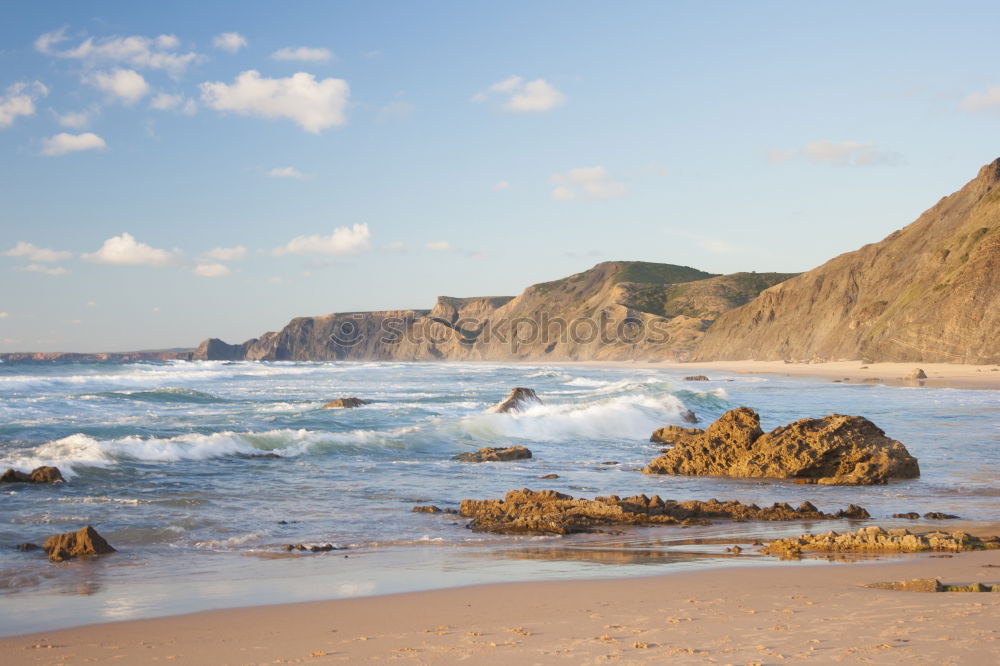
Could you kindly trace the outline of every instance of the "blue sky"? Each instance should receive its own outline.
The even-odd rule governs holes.
[[[611,258],[686,264],[710,271],[803,271],[892,232],[974,176],[978,167],[1000,155],[1000,82],[995,3],[607,2],[410,2],[185,3],[79,2],[8,3],[0,30],[0,276],[0,350],[117,350],[195,345],[209,335],[235,342],[281,326],[292,316],[367,309],[430,307],[437,295],[514,295],[528,284],[569,275]]]

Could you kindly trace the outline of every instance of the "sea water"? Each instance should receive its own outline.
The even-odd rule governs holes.
[[[553,489],[576,496],[654,494],[671,499],[731,499],[760,504],[809,500],[825,512],[860,503],[883,525],[893,513],[941,511],[970,520],[1000,520],[1000,391],[843,383],[769,375],[711,374],[708,382],[682,381],[698,369],[483,364],[166,362],[162,363],[23,363],[0,363],[0,469],[57,465],[68,481],[60,485],[6,484],[0,487],[0,634],[230,606],[342,597],[498,581],[650,574],[706,565],[775,563],[752,555],[726,556],[726,545],[810,531],[855,528],[853,523],[724,523],[701,528],[639,528],[570,537],[493,535],[472,531],[455,515],[412,513],[414,504],[456,508],[462,499],[499,497],[512,488]],[[872,487],[802,486],[790,482],[644,475],[638,471],[659,452],[649,433],[666,424],[685,425],[680,414],[690,408],[705,424],[741,404],[758,410],[765,430],[801,418],[837,413],[866,415],[920,460],[921,478]],[[119,552],[111,556],[50,565],[42,554],[17,552],[15,545],[93,525]],[[474,464],[452,460],[456,454],[485,446],[526,445],[534,454],[528,461]],[[533,387],[544,402],[525,411],[497,415],[487,410],[516,386]],[[360,409],[322,409],[324,402],[349,395],[374,401]],[[292,543],[333,544],[338,550],[315,554],[284,551]]]

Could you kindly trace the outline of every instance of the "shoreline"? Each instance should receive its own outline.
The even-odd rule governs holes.
[[[665,369],[693,374],[700,370],[747,375],[764,374],[806,379],[818,379],[847,384],[881,384],[890,386],[1000,390],[1000,365],[972,365],[941,363],[909,363],[883,362],[866,364],[861,361],[842,361],[815,363],[787,363],[783,361],[747,361],[682,362],[658,361],[510,361],[511,364],[620,368]],[[910,380],[905,377],[916,368],[923,369],[928,377],[923,380]]]
[[[709,569],[645,577],[490,584],[338,600],[227,609],[42,632],[0,639],[0,658],[7,664],[74,664],[92,660],[149,663],[173,660],[187,664],[339,663],[407,658],[422,664],[468,660],[472,663],[595,663],[599,661],[695,663],[775,663],[812,658],[818,662],[905,658],[918,664],[991,663],[1000,659],[1000,629],[995,622],[1000,606],[1000,594],[899,592],[862,587],[875,582],[941,577],[945,583],[1000,583],[1000,550],[833,564]]]

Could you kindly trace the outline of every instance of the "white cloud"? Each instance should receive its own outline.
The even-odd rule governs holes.
[[[212,43],[215,48],[231,53],[236,53],[242,48],[247,46],[247,41],[245,37],[235,32],[227,32],[214,36]]]
[[[176,255],[166,250],[154,248],[146,244],[136,241],[132,235],[126,232],[118,236],[108,238],[96,252],[81,255],[82,259],[95,263],[118,265],[166,266],[175,263]]]
[[[61,126],[76,129],[82,129],[91,123],[92,117],[98,113],[97,109],[92,108],[84,111],[73,112],[69,112],[62,114],[54,113],[57,121]]]
[[[507,110],[517,112],[548,111],[565,103],[567,97],[543,78],[525,82],[521,76],[511,76],[489,86],[486,91],[476,93],[471,100],[478,103],[485,102],[492,95],[499,95],[507,98],[502,105]]]
[[[41,273],[53,276],[58,276],[66,274],[69,272],[66,268],[60,266],[52,267],[41,264],[33,263],[22,267],[18,267],[17,270],[31,272]]]
[[[606,168],[602,166],[594,167],[578,168],[572,169],[564,174],[556,174],[549,178],[549,182],[556,185],[551,194],[554,199],[561,200],[574,199],[579,192],[588,198],[597,199],[602,199],[622,197],[628,189],[624,183],[613,181]]]
[[[35,49],[41,53],[56,57],[80,60],[89,65],[95,65],[102,62],[127,64],[139,68],[166,70],[171,76],[179,76],[191,64],[200,58],[197,53],[175,53],[180,41],[174,35],[161,35],[155,38],[149,38],[141,36],[113,37],[98,40],[87,38],[75,47],[59,50],[55,47],[67,40],[65,27],[42,35],[35,40]]]
[[[406,249],[406,245],[400,241],[396,241],[384,246],[384,249],[392,251],[400,251]]]
[[[185,115],[193,115],[197,110],[197,103],[192,99],[187,98],[183,95],[179,94],[170,94],[163,92],[159,92],[150,102],[150,108],[157,110],[176,110]]]
[[[117,68],[111,72],[98,72],[85,78],[86,82],[114,96],[120,98],[128,104],[133,104],[149,92],[150,87],[143,76],[136,71],[128,69]]]
[[[895,153],[878,148],[872,141],[833,141],[826,139],[822,139],[806,144],[798,149],[787,150],[779,149],[771,149],[768,159],[772,163],[783,163],[797,157],[816,163],[840,166],[868,166],[888,164],[893,164],[899,160],[899,156]]]
[[[304,175],[293,166],[287,166],[289,167],[273,168],[267,172],[267,176],[273,178],[284,178],[299,179],[304,178]]]
[[[208,263],[204,264],[198,264],[193,270],[194,274],[204,277],[221,277],[229,275],[232,271],[226,265],[219,263]]]
[[[25,258],[32,262],[39,263],[52,263],[62,261],[71,257],[73,253],[66,251],[61,251],[48,248],[39,247],[29,242],[20,241],[12,248],[4,252],[5,256]]]
[[[207,82],[200,84],[203,103],[219,111],[228,111],[267,118],[288,118],[297,123],[308,132],[317,133],[328,127],[346,124],[345,109],[349,95],[349,86],[345,80],[330,78],[318,81],[311,74],[300,72],[286,78],[262,78],[258,71],[248,70],[240,74],[231,85],[221,82]]]
[[[1000,106],[1000,86],[995,86],[988,89],[984,92],[970,94],[960,101],[960,107],[965,110],[970,111],[988,111]]]
[[[9,86],[3,95],[0,95],[0,128],[10,127],[18,116],[30,116],[34,114],[36,109],[34,101],[47,95],[48,91],[45,85],[38,81],[30,82],[17,82]]]
[[[333,57],[332,52],[328,49],[324,48],[302,47],[285,47],[274,52],[270,57],[275,60],[286,61],[319,62],[330,61]]]
[[[219,261],[233,261],[243,259],[246,253],[246,248],[242,245],[229,248],[215,248],[203,254],[205,257]]]
[[[437,252],[442,252],[447,251],[451,249],[451,244],[447,241],[433,241],[425,244],[426,249]]]
[[[295,237],[284,246],[274,249],[272,253],[278,256],[289,254],[306,255],[314,254],[323,255],[333,255],[356,254],[369,249],[371,245],[370,241],[371,235],[367,224],[355,224],[351,227],[336,227],[329,236],[316,235]]]
[[[495,191],[501,191],[509,189],[511,186],[509,182],[505,180],[502,180],[493,185],[492,188]]]
[[[375,117],[376,122],[383,123],[392,120],[404,118],[410,116],[414,110],[414,106],[408,102],[402,101],[393,101],[378,110]]]
[[[45,156],[57,156],[86,150],[103,149],[107,147],[105,141],[96,134],[88,132],[76,135],[67,133],[60,133],[48,139],[44,139],[41,154]]]

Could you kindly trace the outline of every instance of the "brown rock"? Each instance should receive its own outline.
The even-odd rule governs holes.
[[[559,478],[559,474],[549,473],[538,478],[543,479],[547,479],[545,480],[555,479]]]
[[[775,540],[767,545],[761,552],[781,556],[796,556],[804,552],[887,552],[956,551],[995,549],[1000,548],[1000,537],[976,538],[963,532],[945,533],[941,532],[913,533],[905,529],[895,529],[885,530],[878,526],[869,526],[852,533],[840,534],[833,531],[819,535],[807,534],[797,538]]]
[[[434,505],[417,505],[412,508],[412,512],[421,513],[440,513],[441,509]]]
[[[33,470],[30,474],[22,472],[9,468],[0,475],[0,483],[22,482],[25,483],[61,483],[65,481],[61,473],[58,468],[49,466],[41,466]]]
[[[937,520],[943,520],[960,519],[960,517],[956,515],[939,512],[929,512],[924,514],[924,519]]]
[[[702,375],[696,375],[694,376],[690,376],[684,377],[684,381],[709,381],[709,377]]]
[[[673,444],[671,449],[651,462],[643,471],[649,473],[688,475],[713,475],[755,478],[787,478],[822,484],[868,485],[885,483],[891,478],[913,478],[919,476],[919,465],[902,444],[885,436],[883,431],[863,417],[832,414],[820,419],[803,419],[763,434],[759,426],[759,417],[754,410],[742,407],[727,412],[705,430],[667,426],[654,432],[651,440]]]
[[[495,413],[505,413],[511,411],[518,411],[525,409],[542,402],[533,389],[522,387],[515,387],[506,398],[490,410]]]
[[[81,556],[89,556],[117,552],[104,538],[100,536],[94,528],[88,525],[75,532],[64,533],[50,537],[43,543],[43,548],[52,562],[57,562]]]
[[[902,519],[907,519],[914,520],[920,518],[920,514],[916,512],[908,512],[904,513],[897,513],[892,515],[893,518]]]
[[[475,452],[464,452],[457,455],[452,459],[465,462],[491,462],[508,461],[522,459],[528,459],[532,457],[531,451],[525,447],[521,446],[506,447],[508,448],[490,447],[482,448]]]
[[[906,375],[905,379],[912,380],[917,380],[926,379],[927,376],[923,370],[919,368],[917,368],[912,371]]]
[[[27,543],[22,543],[15,546],[15,549],[21,552],[31,552],[42,548],[35,543]]]
[[[912,579],[911,580],[895,582],[883,582],[867,584],[865,587],[880,589],[885,589],[901,591],[934,592],[939,592],[944,591],[944,587],[938,579]]]
[[[593,531],[608,526],[637,525],[706,525],[712,519],[769,521],[834,519],[840,516],[820,512],[808,502],[796,509],[785,503],[779,503],[763,508],[734,501],[720,502],[714,499],[707,501],[690,500],[682,502],[638,495],[622,499],[614,495],[581,500],[550,490],[536,491],[522,489],[509,491],[504,499],[462,500],[459,511],[460,515],[474,519],[469,525],[472,529],[501,533],[541,533],[564,534]]]
[[[323,405],[322,408],[326,409],[343,408],[354,408],[373,403],[369,400],[360,399],[356,397],[348,397],[333,400]]]

